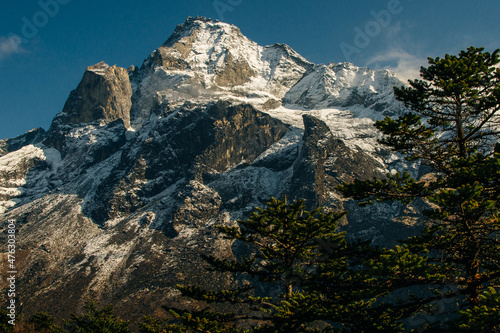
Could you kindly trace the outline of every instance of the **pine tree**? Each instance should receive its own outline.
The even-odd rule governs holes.
[[[457,56],[447,55],[443,58],[429,58],[429,68],[421,68],[421,80],[409,81],[410,87],[395,88],[396,98],[410,110],[397,120],[387,118],[374,124],[384,135],[382,142],[405,156],[407,160],[418,161],[430,168],[430,176],[420,180],[413,178],[409,173],[388,175],[387,178],[341,185],[340,189],[344,194],[359,200],[364,204],[370,204],[375,201],[396,200],[407,203],[417,198],[423,198],[433,206],[425,212],[428,222],[421,235],[412,238],[407,243],[410,250],[425,259],[425,264],[438,264],[430,267],[435,274],[418,274],[412,277],[414,283],[401,276],[397,278],[401,285],[412,283],[416,285],[428,284],[453,286],[452,291],[438,297],[456,297],[461,294],[466,296],[465,307],[474,308],[478,306],[480,293],[488,286],[498,285],[500,277],[500,223],[499,219],[500,177],[500,149],[498,142],[500,135],[500,70],[495,66],[500,62],[497,50],[492,53],[484,52],[483,48],[470,47]]]
[[[409,80],[410,87],[394,88],[397,100],[401,101],[412,111],[396,120],[388,118],[375,124],[386,136],[383,142],[403,153],[410,159],[419,159],[439,172],[448,175],[450,163],[454,158],[466,158],[479,152],[489,154],[499,139],[500,77],[500,69],[495,67],[499,62],[498,49],[491,54],[482,48],[471,47],[456,56],[447,54],[444,58],[429,58],[429,68],[421,67],[421,80]]]
[[[272,198],[265,209],[258,208],[247,221],[239,221],[240,227],[222,227],[218,229],[230,239],[238,240],[250,245],[257,249],[256,255],[242,265],[208,259],[214,266],[226,271],[237,270],[259,278],[262,282],[274,282],[283,286],[285,297],[292,297],[294,284],[299,283],[307,271],[318,257],[321,243],[338,244],[345,243],[344,234],[337,231],[337,223],[346,213],[334,213],[324,214],[321,207],[311,212],[305,210],[305,201],[301,200],[287,205],[286,197],[283,202]]]
[[[457,325],[461,329],[470,332],[481,333],[496,332],[500,331],[500,291],[491,287],[480,295],[478,304],[473,307],[461,312]]]
[[[346,213],[323,213],[321,207],[311,212],[305,210],[304,199],[290,204],[272,198],[265,208],[256,210],[248,220],[239,222],[239,227],[218,227],[228,239],[244,242],[252,250],[249,255],[232,261],[206,257],[213,270],[232,273],[249,281],[258,281],[258,285],[279,291],[274,297],[247,294],[254,289],[252,285],[233,290],[211,291],[203,290],[195,286],[178,286],[184,295],[211,304],[248,305],[247,314],[223,313],[207,308],[201,311],[190,311],[167,308],[176,320],[165,326],[150,321],[148,332],[164,332],[157,329],[162,326],[166,331],[207,332],[232,332],[245,331],[240,324],[252,322],[248,331],[265,333],[292,332],[385,332],[402,331],[401,319],[409,312],[407,308],[394,308],[394,302],[384,302],[377,299],[388,295],[400,286],[387,287],[386,279],[381,284],[374,275],[383,275],[375,269],[377,259],[385,255],[393,259],[388,250],[374,249],[365,242],[348,243],[343,232],[337,231],[337,223]],[[402,260],[407,260],[410,256],[402,250],[398,263],[385,263],[384,270],[396,271]]]
[[[65,331],[54,322],[55,318],[50,314],[43,312],[39,312],[31,316],[27,323],[32,324],[32,331],[42,333],[62,333]]]
[[[221,260],[211,257],[204,257],[211,265],[211,269],[222,272],[232,272],[237,277],[260,284],[271,290],[275,290],[274,297],[254,295],[249,293],[255,286],[251,284],[235,290],[207,291],[194,286],[178,286],[184,295],[209,303],[226,303],[236,305],[247,305],[248,314],[242,315],[212,311],[208,308],[200,312],[181,311],[176,309],[168,309],[175,318],[175,322],[166,326],[167,330],[182,327],[188,332],[194,331],[211,332],[237,332],[243,322],[253,322],[254,330],[260,332],[298,332],[315,331],[308,326],[314,321],[327,318],[327,311],[321,307],[320,295],[313,291],[308,291],[303,288],[323,254],[321,249],[327,247],[336,250],[345,246],[344,233],[337,231],[337,223],[346,213],[324,213],[321,207],[311,212],[307,211],[304,200],[290,203],[271,198],[265,208],[257,208],[248,220],[239,222],[239,227],[217,227],[228,239],[243,242],[249,247],[249,255],[237,260]]]
[[[67,332],[88,333],[93,333],[97,332],[108,333],[129,333],[129,322],[123,320],[113,314],[113,305],[101,306],[96,301],[91,301],[85,305],[86,312],[80,315],[71,314],[71,318],[65,324],[65,328]]]

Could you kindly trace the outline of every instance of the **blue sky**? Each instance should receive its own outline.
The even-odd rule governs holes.
[[[427,56],[442,56],[447,53],[455,54],[471,45],[485,47],[489,52],[500,47],[500,1],[432,0],[364,0],[360,1],[310,0],[194,0],[176,1],[164,0],[122,1],[104,0],[19,0],[9,2],[0,13],[0,139],[17,136],[35,127],[48,128],[53,117],[61,111],[69,94],[78,84],[86,67],[102,61],[124,67],[132,65],[140,66],[146,57],[169,37],[177,25],[185,21],[186,17],[200,15],[237,25],[246,36],[260,44],[286,43],[309,60],[316,63],[322,63],[350,61],[356,65],[397,70],[402,77],[413,77],[420,66],[425,65]]]

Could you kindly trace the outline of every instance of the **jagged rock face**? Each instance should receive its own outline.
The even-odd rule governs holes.
[[[40,143],[45,137],[46,131],[41,128],[37,128],[15,138],[9,139],[0,140],[0,157],[20,149],[25,146],[30,145],[34,145]]]
[[[299,162],[295,164],[293,178],[295,182],[291,192],[295,192],[296,198],[307,198],[310,206],[323,206],[329,203],[338,209],[343,207],[337,198],[330,195],[335,192],[335,187],[345,182],[351,182],[356,179],[364,180],[383,177],[384,166],[372,157],[360,150],[348,147],[342,140],[335,138],[327,125],[319,119],[309,115],[303,115],[304,127],[305,127]]]
[[[7,154],[6,156],[0,157],[0,179],[1,183],[0,192],[0,213],[2,213],[8,208],[14,206],[16,202],[10,200],[26,193],[26,189],[21,190],[20,188],[28,182],[26,178],[29,172],[35,170],[43,170],[46,166],[44,156],[42,150],[37,148],[32,145],[28,145],[16,151],[16,154]],[[34,182],[32,179],[30,183]]]
[[[243,162],[251,163],[261,154],[274,143],[283,137],[287,130],[287,126],[279,120],[270,117],[264,113],[257,111],[250,105],[243,105],[232,107],[228,107],[227,103],[217,103],[208,108],[207,113],[213,123],[214,129],[214,133],[213,137],[215,141],[203,155],[199,159],[199,163],[204,172],[223,172],[234,166]]]
[[[243,162],[250,163],[286,133],[287,127],[280,121],[272,118],[256,110],[250,105],[231,106],[224,101],[204,107],[191,109],[184,107],[160,117],[145,136],[140,137],[123,152],[119,167],[100,186],[95,200],[96,206],[89,207],[90,214],[96,222],[103,223],[109,219],[128,215],[141,207],[170,186],[194,179],[202,180],[204,174],[223,172]]]
[[[220,288],[236,282],[228,275],[204,271],[200,253],[228,258],[238,255],[238,245],[227,242],[215,230],[214,225],[236,225],[237,220],[247,218],[256,206],[263,207],[270,197],[306,198],[309,205],[324,205],[327,210],[350,210],[344,227],[353,238],[371,239],[377,245],[391,244],[402,235],[412,234],[424,202],[405,207],[395,204],[382,204],[362,209],[339,195],[335,188],[340,182],[370,178],[396,171],[420,172],[418,164],[409,164],[379,145],[373,121],[400,112],[401,105],[394,100],[392,86],[399,83],[387,71],[373,71],[347,64],[325,66],[312,64],[283,43],[262,47],[249,40],[235,26],[198,17],[189,19],[137,69],[132,66],[127,70],[102,63],[87,68],[81,83],[71,94],[62,112],[56,116],[48,132],[38,130],[17,138],[0,141],[0,212],[2,220],[15,219],[19,228],[19,276],[24,315],[43,310],[64,316],[79,310],[85,299],[90,297],[115,304],[117,310],[135,320],[147,314],[160,314],[161,305],[182,306],[184,301],[175,290],[174,285],[185,283]],[[5,224],[0,224],[0,242],[6,241]]]
[[[69,155],[73,157],[67,160],[69,164],[72,163],[77,170],[84,166],[88,167],[105,160],[122,147],[126,141],[126,130],[122,120],[120,119],[108,124],[103,123],[85,124],[71,124],[67,125],[61,124],[56,125],[53,123],[43,142],[46,146],[56,148],[60,153],[63,158]]]
[[[64,107],[63,111],[59,119],[61,123],[70,124],[88,123],[102,120],[106,123],[121,119],[127,129],[130,125],[130,115],[132,92],[128,71],[126,69],[114,66],[110,67],[102,61],[101,63],[88,67],[77,89],[71,92],[70,96]]]

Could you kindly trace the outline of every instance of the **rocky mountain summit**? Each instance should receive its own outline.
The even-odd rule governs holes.
[[[285,44],[261,46],[245,37],[237,27],[197,16],[178,26],[171,37],[148,57],[140,67],[121,68],[101,63],[87,68],[79,85],[70,95],[63,110],[54,119],[48,131],[34,130],[19,137],[0,141],[0,213],[2,217],[2,243],[6,238],[7,219],[16,219],[18,231],[16,264],[19,272],[19,301],[25,314],[48,309],[61,317],[80,309],[85,300],[92,298],[115,303],[118,311],[133,317],[158,313],[162,304],[179,305],[184,301],[173,286],[182,282],[215,287],[236,283],[231,276],[205,272],[200,253],[222,257],[238,256],[242,249],[218,236],[214,225],[234,225],[238,219],[246,219],[256,206],[263,206],[270,197],[306,198],[309,206],[322,205],[328,210],[350,210],[343,226],[351,236],[372,240],[374,244],[389,244],[414,232],[416,207],[383,204],[362,208],[340,196],[334,188],[342,182],[370,178],[397,171],[419,172],[419,166],[399,160],[397,156],[378,144],[373,122],[386,116],[397,116],[402,106],[394,100],[393,86],[402,84],[392,72],[358,67],[348,63],[317,65],[308,61]]]

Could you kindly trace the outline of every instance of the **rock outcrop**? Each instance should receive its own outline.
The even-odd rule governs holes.
[[[42,128],[36,128],[24,134],[14,138],[8,139],[0,140],[0,157],[9,153],[20,149],[25,146],[30,145],[34,145],[42,142],[46,135],[46,131]]]
[[[71,124],[75,124],[88,123],[98,121],[103,121],[106,123],[121,119],[127,129],[130,125],[130,116],[132,92],[128,71],[123,68],[108,65],[102,62],[87,68],[79,85],[76,90],[72,91],[67,101],[59,118],[60,123]]]
[[[345,182],[350,182],[356,179],[366,180],[375,177],[383,177],[384,166],[362,150],[348,147],[342,140],[335,137],[325,122],[311,115],[303,115],[304,127],[304,134],[298,162],[294,165],[293,176],[294,181],[291,191],[298,198],[306,198],[311,206],[322,206],[328,204],[333,206],[337,209],[343,209],[340,199],[332,194],[336,192],[335,187]]]

